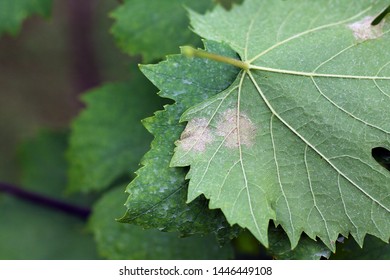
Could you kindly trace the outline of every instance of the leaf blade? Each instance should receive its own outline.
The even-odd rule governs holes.
[[[150,229],[146,230],[136,225],[121,224],[114,220],[115,216],[120,214],[117,207],[123,198],[123,187],[117,187],[103,196],[96,204],[92,215],[89,224],[94,233],[98,245],[98,249],[101,255],[109,259],[147,259],[151,260],[164,259],[228,259],[232,258],[233,252],[231,245],[227,244],[223,247],[220,246],[212,235],[203,236],[195,235],[181,239],[175,232],[162,232],[155,229]]]
[[[229,13],[218,8],[202,17],[192,12],[191,21],[196,32],[205,38],[228,42],[239,54],[243,60],[251,63],[249,71],[242,71],[237,83],[229,89],[191,109],[183,115],[182,120],[189,121],[187,135],[195,122],[202,131],[194,140],[205,145],[190,147],[180,140],[172,160],[172,166],[192,166],[188,174],[190,198],[204,193],[214,208],[221,208],[231,223],[235,222],[250,229],[263,244],[267,245],[267,228],[269,219],[273,219],[285,229],[294,248],[303,230],[314,240],[318,235],[328,247],[335,251],[335,242],[340,233],[347,236],[350,231],[358,242],[362,244],[365,234],[371,233],[387,241],[390,235],[388,192],[390,176],[371,156],[371,149],[377,146],[389,147],[389,118],[382,113],[388,111],[389,71],[388,53],[384,50],[389,38],[389,26],[385,24],[377,31],[366,25],[366,16],[372,16],[384,6],[384,0],[368,3],[362,1],[352,7],[345,4],[335,7],[304,1],[292,4],[279,1],[271,4],[265,2],[249,0]],[[257,130],[253,146],[244,129],[251,130],[245,122],[254,124]],[[224,130],[224,119],[231,119],[230,136]],[[238,167],[242,169],[228,179],[214,174],[230,174]],[[364,36],[357,34],[353,23],[363,27]],[[221,199],[222,187],[226,184],[232,193],[226,192]],[[254,196],[259,209],[253,211],[254,205],[250,196]],[[232,212],[236,208],[246,209],[239,214]],[[364,204],[363,210],[355,205],[357,201]],[[246,203],[240,197],[246,192]],[[308,10],[319,16],[310,17]],[[232,135],[237,144],[230,144]],[[233,111],[228,118],[224,114]],[[235,204],[241,199],[239,207]],[[228,165],[220,164],[228,161]]]
[[[85,192],[105,189],[116,180],[122,176],[129,178],[131,173],[136,170],[139,160],[147,149],[150,138],[141,125],[140,120],[148,114],[149,110],[154,110],[164,103],[153,94],[154,88],[149,84],[142,84],[147,81],[138,73],[134,72],[133,82],[125,82],[111,83],[90,91],[84,95],[83,99],[87,106],[73,122],[67,157],[69,161],[69,190]]]
[[[181,0],[165,1],[153,0],[149,1],[146,9],[143,1],[135,0],[128,0],[112,12],[112,16],[116,21],[111,30],[120,48],[127,53],[131,55],[142,54],[144,61],[149,62],[161,58],[165,55],[174,52],[178,45],[186,43],[199,44],[199,40],[188,28],[188,21],[185,8],[187,5],[193,9],[200,11],[204,11],[208,8],[210,8],[212,4],[210,0],[192,1]]]

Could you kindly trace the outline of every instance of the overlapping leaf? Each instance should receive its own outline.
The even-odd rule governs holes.
[[[125,3],[112,12],[112,16],[116,21],[112,28],[112,33],[116,39],[120,48],[131,55],[142,54],[144,61],[149,62],[153,60],[162,58],[166,54],[173,53],[177,50],[177,46],[185,43],[198,44],[200,40],[188,28],[189,22],[185,8],[186,6],[203,13],[208,8],[212,7],[212,0],[200,0],[196,1],[184,0],[150,0],[146,3],[141,0],[126,0]]]
[[[384,18],[376,27],[370,23],[380,11],[388,5],[387,1],[320,2],[306,1],[274,1],[249,0],[228,12],[218,7],[214,11],[203,16],[192,12],[191,19],[194,30],[204,38],[228,43],[249,66],[237,76],[236,82],[223,92],[188,110],[181,118],[189,123],[178,142],[171,166],[191,166],[187,176],[190,180],[188,197],[190,201],[203,194],[210,199],[210,208],[221,208],[229,222],[249,229],[263,244],[268,245],[267,230],[270,218],[281,225],[289,236],[292,247],[296,246],[303,231],[314,240],[317,236],[333,251],[339,234],[347,236],[350,232],[360,245],[368,232],[387,242],[390,236],[390,173],[372,157],[371,150],[376,147],[390,148],[390,55],[388,48],[390,38],[389,25]]]
[[[195,235],[190,237],[180,238],[176,232],[162,232],[157,229],[143,229],[137,225],[121,224],[114,220],[121,212],[117,205],[123,204],[123,185],[110,191],[100,200],[96,204],[90,222],[90,226],[94,232],[100,254],[105,257],[111,259],[149,259],[153,260],[160,259],[228,259],[233,257],[233,251],[231,245],[227,244],[222,247],[218,244],[214,236],[210,235],[204,236]]]
[[[73,191],[82,191],[101,190],[106,188],[116,180],[122,176],[129,178],[131,173],[136,170],[140,159],[149,146],[150,136],[144,129],[140,120],[148,115],[150,111],[158,109],[163,100],[159,100],[154,94],[155,90],[140,73],[134,72],[132,81],[107,85],[84,94],[83,99],[88,107],[73,121],[69,148],[67,154],[69,161],[69,189]]]
[[[2,0],[0,3],[0,36],[6,32],[15,35],[19,32],[22,22],[29,16],[35,14],[43,16],[48,16],[50,12],[51,8],[52,0]]]
[[[320,241],[315,241],[304,235],[300,239],[298,245],[292,250],[288,237],[282,228],[270,226],[269,231],[269,247],[267,253],[276,259],[281,260],[318,260],[322,258],[328,259],[331,255],[331,251],[327,248],[325,244]]]

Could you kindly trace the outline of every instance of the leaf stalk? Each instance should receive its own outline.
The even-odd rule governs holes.
[[[186,46],[182,46],[181,49],[182,54],[188,57],[195,57],[204,58],[224,63],[229,64],[242,69],[246,71],[250,69],[250,65],[246,62],[229,57],[224,56],[212,53],[203,50],[192,48],[194,47]]]

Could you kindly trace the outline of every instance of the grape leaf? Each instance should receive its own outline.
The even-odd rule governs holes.
[[[144,166],[137,171],[137,177],[131,182],[127,188],[129,195],[126,205],[128,209],[121,221],[140,225],[146,228],[158,228],[165,231],[179,231],[184,235],[200,233],[216,232],[221,239],[231,238],[231,230],[224,217],[219,211],[210,211],[207,206],[208,202],[204,198],[200,198],[186,205],[187,185],[185,178],[186,170],[182,168],[170,168],[169,164],[174,148],[174,142],[183,130],[185,125],[179,124],[179,119],[184,110],[206,98],[213,95],[229,86],[239,71],[231,66],[199,59],[191,60],[181,55],[168,56],[168,60],[155,65],[145,65],[141,67],[142,72],[157,86],[161,89],[160,96],[180,100],[180,103],[166,106],[164,111],[155,112],[155,116],[143,120],[143,124],[155,137],[151,145],[151,149],[144,157],[140,163]],[[206,41],[207,48],[212,51],[235,57],[235,53],[225,45]],[[194,95],[201,87],[203,93]],[[169,75],[173,71],[177,71],[178,75]],[[217,73],[218,77],[210,81]],[[202,70],[207,66],[207,72]]]
[[[292,250],[289,240],[285,232],[279,227],[276,228],[270,225],[269,232],[269,247],[267,251],[274,258],[280,260],[318,260],[322,258],[328,259],[331,255],[331,251],[320,241],[315,241],[304,235],[300,238],[299,242],[296,247]]]
[[[121,176],[130,176],[131,172],[137,169],[138,163],[143,154],[148,148],[151,137],[144,129],[140,121],[151,111],[156,110],[163,102],[154,95],[154,89],[140,73],[134,72],[131,82],[109,84],[88,92],[82,97],[87,107],[73,122],[69,148],[67,154],[69,162],[69,190],[76,191],[83,191],[100,190],[107,187]]]
[[[84,220],[43,206],[39,204],[35,204],[0,193],[0,259],[41,259],[45,260],[60,259],[95,259],[99,258],[96,251],[96,246],[92,235],[88,234]],[[85,200],[90,198],[68,196],[64,195],[66,186],[66,161],[64,157],[68,137],[67,133],[49,131],[45,130],[40,132],[36,137],[23,143],[19,150],[19,158],[21,165],[21,178],[24,188],[42,195],[75,204],[76,200],[78,206],[83,205],[81,199]]]
[[[2,0],[0,3],[0,36],[4,33],[8,33],[12,35],[16,35],[20,30],[22,22],[29,16],[35,14],[47,17],[49,16],[51,10],[52,0]]]
[[[228,89],[185,112],[180,121],[189,121],[177,145],[171,166],[190,166],[188,202],[203,194],[210,200],[209,208],[221,208],[229,222],[249,229],[264,245],[268,246],[267,230],[270,218],[285,230],[294,249],[303,231],[312,239],[319,237],[333,252],[339,233],[347,237],[350,233],[361,246],[367,232],[387,242],[390,236],[390,173],[372,157],[371,150],[376,147],[390,148],[390,124],[389,111],[390,86],[389,25],[386,19],[374,27],[370,22],[387,6],[387,1],[345,1],[338,4],[308,1],[272,1],[248,0],[228,12],[219,7],[203,16],[191,11],[191,23],[195,32],[204,38],[227,43],[238,53],[242,60],[243,69]]]
[[[114,189],[105,194],[102,199],[97,202],[94,208],[90,222],[90,226],[94,232],[100,254],[109,259],[214,259],[227,259],[232,258],[233,254],[232,246],[228,245],[222,247],[218,244],[213,236],[202,236],[196,235],[184,238],[179,238],[177,233],[170,233],[158,231],[157,229],[151,229],[145,230],[138,226],[126,224],[121,224],[115,221],[115,215],[120,215],[120,210],[117,206],[123,202],[123,186]]]
[[[148,62],[161,58],[165,55],[171,53],[176,52],[178,45],[191,43],[197,46],[200,42],[199,38],[188,29],[189,22],[185,8],[187,6],[200,12],[204,12],[208,8],[212,8],[212,0],[206,0],[195,1],[187,0],[149,0],[146,5],[144,0],[126,0],[125,3],[112,12],[111,15],[116,21],[112,27],[111,31],[116,40],[119,47],[125,52],[131,55],[142,54],[144,62]]]

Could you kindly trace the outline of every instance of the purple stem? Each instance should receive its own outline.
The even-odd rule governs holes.
[[[77,95],[100,84],[101,80],[100,74],[98,68],[98,64],[96,60],[93,38],[93,5],[96,1],[86,0],[81,1],[79,0],[67,0],[69,25],[70,47],[72,51],[73,77],[75,84]]]
[[[87,208],[75,205],[59,200],[29,191],[23,189],[17,186],[8,183],[0,182],[0,192],[3,192],[33,203],[39,205],[51,208],[80,218],[86,220],[89,216],[91,211]]]

